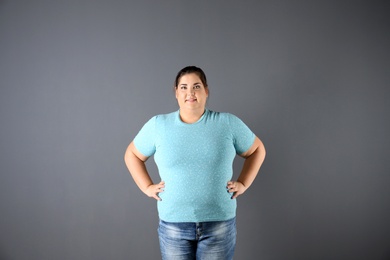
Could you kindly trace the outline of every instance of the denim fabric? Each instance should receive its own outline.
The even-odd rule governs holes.
[[[233,257],[236,241],[236,219],[234,218],[227,221],[202,222],[196,223],[189,222],[181,223],[173,223],[160,220],[158,230],[162,260],[231,260]]]

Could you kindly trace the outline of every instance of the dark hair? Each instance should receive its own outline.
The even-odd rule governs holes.
[[[195,73],[200,79],[205,88],[209,87],[208,86],[206,76],[202,69],[198,67],[194,66],[189,66],[185,67],[179,71],[176,77],[174,84],[175,89],[177,88],[181,77],[187,74]]]

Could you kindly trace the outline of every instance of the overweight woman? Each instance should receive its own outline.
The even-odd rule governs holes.
[[[211,111],[206,106],[209,90],[205,73],[200,68],[193,66],[183,68],[178,72],[174,85],[176,98],[179,106],[177,111],[167,114],[156,115],[145,124],[128,147],[125,154],[125,162],[136,184],[146,195],[157,200],[159,219],[158,233],[159,237],[162,260],[179,259],[209,259],[228,260],[233,258],[236,241],[236,211],[237,203],[236,198],[244,193],[252,184],[265,158],[265,149],[263,144],[257,136],[238,118],[232,114]],[[145,165],[146,160],[153,155],[162,181],[154,184]],[[245,159],[242,169],[237,180],[232,180],[233,172],[232,164],[236,154]]]

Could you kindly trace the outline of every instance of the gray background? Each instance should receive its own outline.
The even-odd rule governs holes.
[[[177,104],[172,91],[173,80],[178,70],[187,65],[201,66],[208,76],[211,93],[208,105],[210,109],[236,114],[263,140],[269,153],[258,177],[246,194],[239,198],[237,259],[390,259],[389,147],[390,43],[389,1],[83,1],[21,1],[1,0],[0,5],[0,232],[0,259],[159,259],[156,203],[139,191],[125,168],[123,154],[127,146],[141,127],[151,116],[176,110]],[[148,163],[154,180],[159,181],[154,164],[152,159]],[[242,163],[242,159],[236,159],[234,168],[237,173]]]

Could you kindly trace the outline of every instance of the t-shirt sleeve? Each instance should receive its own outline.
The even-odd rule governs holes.
[[[149,157],[153,155],[155,153],[156,149],[155,141],[156,139],[156,128],[155,126],[156,122],[156,117],[153,117],[143,126],[136,136],[133,141],[135,146],[137,150],[145,156]]]
[[[252,145],[255,139],[255,135],[249,128],[242,120],[235,116],[230,114],[229,120],[230,126],[231,131],[233,136],[233,143],[237,154],[241,154],[247,151]]]

